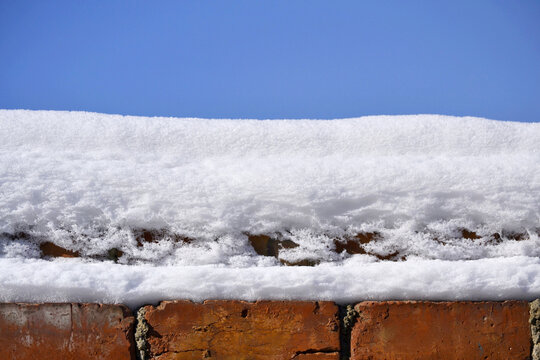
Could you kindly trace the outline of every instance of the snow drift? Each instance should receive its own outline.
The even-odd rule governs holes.
[[[338,272],[341,267],[383,266],[384,259],[399,260],[402,272],[420,261],[462,264],[464,260],[483,261],[500,259],[500,264],[518,264],[507,259],[517,257],[540,275],[538,259],[540,255],[540,123],[529,124],[433,115],[399,116],[376,116],[337,120],[222,120],[136,117],[77,112],[0,110],[0,260],[5,268],[14,261],[28,264],[43,264],[40,246],[49,241],[82,257],[70,263],[87,267],[106,258],[114,248],[118,264],[194,269],[205,264],[219,269],[281,266],[307,259]],[[261,234],[280,240],[278,257],[260,255],[250,243],[250,236]],[[376,240],[363,242],[357,255],[339,249],[336,242],[352,240],[359,234],[375,234]],[[539,283],[520,279],[522,294],[540,294]],[[285,240],[294,246],[283,246]]]

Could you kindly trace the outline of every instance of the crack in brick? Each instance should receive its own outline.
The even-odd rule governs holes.
[[[339,349],[333,348],[324,348],[320,349],[310,349],[298,351],[297,350],[291,359],[294,359],[301,355],[316,354],[334,354],[338,353]]]
[[[176,354],[189,353],[198,352],[202,352],[202,354],[203,358],[207,358],[210,357],[210,350],[206,349],[189,349],[185,350],[169,350],[158,353],[153,355],[152,359],[158,360],[161,357],[165,355]]]

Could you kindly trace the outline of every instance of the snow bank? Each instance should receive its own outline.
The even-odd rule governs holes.
[[[365,299],[477,299],[532,298],[540,295],[540,125],[432,115],[404,116],[378,116],[338,120],[222,120],[132,117],[79,112],[0,110],[0,301],[100,301],[139,304],[170,298],[331,299],[343,302]],[[248,234],[266,234],[295,244],[279,250],[279,259],[258,255],[248,240]],[[377,239],[361,245],[365,254],[353,255],[336,250],[336,239],[349,239],[360,233],[377,234]],[[84,259],[43,261],[40,246],[48,241],[79,254]],[[311,268],[281,266],[279,260],[291,262],[308,259],[321,264]],[[160,237],[141,243],[140,234],[151,230]],[[103,261],[111,249],[117,251],[119,264]],[[378,261],[391,253],[398,262]]]
[[[0,257],[38,257],[37,243],[47,240],[85,256],[96,256],[116,247],[124,253],[119,262],[143,261],[148,263],[181,265],[222,264],[233,266],[268,265],[269,260],[256,255],[244,235],[278,233],[300,245],[296,248],[282,251],[282,256],[292,258],[310,257],[323,262],[344,260],[333,252],[333,239],[366,231],[380,233],[382,240],[365,246],[373,252],[451,260],[512,256],[540,256],[538,233],[540,226],[540,125],[432,115],[404,116],[378,116],[339,120],[219,120],[133,117],[80,112],[0,110],[0,234]],[[155,243],[138,246],[133,229],[154,229],[194,239],[190,244],[177,243],[167,236]],[[21,233],[35,240],[13,242],[4,236]],[[474,232],[480,239],[463,238],[462,229]],[[500,240],[493,243],[492,234],[500,234]],[[518,242],[515,233],[528,240]]]

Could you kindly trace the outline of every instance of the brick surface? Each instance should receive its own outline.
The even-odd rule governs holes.
[[[351,360],[382,359],[398,359],[402,360],[413,359],[462,359],[466,360],[481,359],[504,359],[523,360],[531,358],[531,334],[528,322],[529,314],[529,306],[527,302],[509,301],[505,302],[364,302],[357,304],[355,308],[359,315],[351,335]]]
[[[163,302],[157,307],[149,306],[145,307],[145,319],[148,325],[147,341],[148,357],[152,359],[285,359],[310,360],[339,360],[339,330],[338,309],[336,305],[330,302],[262,301],[253,303],[238,301],[206,301],[202,304],[185,301]]]
[[[9,303],[0,305],[0,359],[22,360],[27,359],[37,360],[44,359],[80,360],[89,359],[134,359],[135,349],[133,343],[134,318],[129,309],[121,305],[79,304],[22,304]]]
[[[533,348],[532,355],[532,360],[540,360],[540,299],[537,299],[530,303],[530,316],[529,320],[531,329]]]

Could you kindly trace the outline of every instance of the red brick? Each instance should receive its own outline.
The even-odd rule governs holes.
[[[504,302],[363,302],[354,306],[359,315],[351,334],[351,360],[384,359],[398,359],[402,360],[413,359],[462,359],[466,360],[483,359],[498,359],[511,360],[529,359],[531,351],[531,334],[528,322],[529,307],[527,302],[508,301]]]
[[[37,360],[44,359],[80,360],[89,359],[134,359],[135,350],[133,341],[134,319],[129,309],[121,305],[79,304],[22,304],[9,303],[0,305],[0,359],[22,360],[27,359]]]
[[[206,301],[202,304],[185,301],[163,302],[157,307],[149,306],[145,308],[145,319],[149,326],[147,336],[148,358],[163,359],[254,359],[339,360],[339,331],[338,308],[333,302],[306,302],[262,301],[253,303],[238,301]]]

